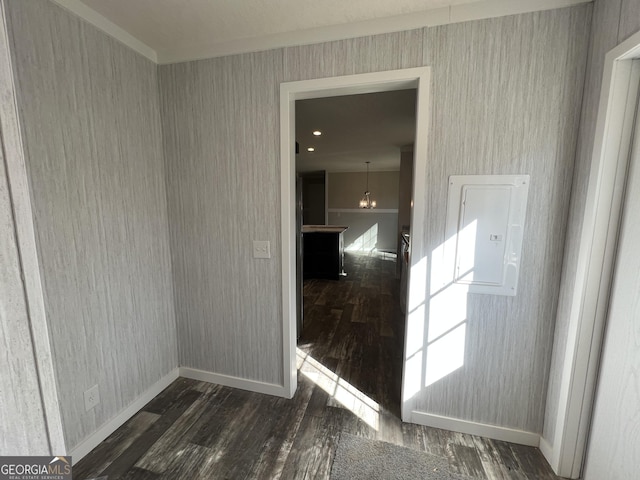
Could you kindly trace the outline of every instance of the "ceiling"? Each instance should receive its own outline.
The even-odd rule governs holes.
[[[293,45],[306,44],[457,22],[567,6],[592,0],[320,0],[316,1],[278,0],[53,0],[158,63],[169,63]]]
[[[300,146],[300,152],[296,157],[296,171],[302,172],[323,170],[332,171],[366,171],[365,161],[371,161],[370,170],[375,171],[399,170],[401,147],[413,144],[415,135],[416,89],[302,100],[296,101],[296,139]],[[322,132],[322,136],[313,136],[314,129]],[[314,152],[307,152],[308,147],[316,148]]]

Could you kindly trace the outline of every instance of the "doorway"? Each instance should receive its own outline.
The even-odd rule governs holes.
[[[322,277],[343,278],[342,260],[349,255],[380,253],[389,261],[399,254],[400,232],[410,230],[410,210],[412,189],[413,147],[415,140],[416,89],[407,89],[376,93],[315,98],[296,101],[296,144],[300,147],[296,152],[297,213],[305,230],[304,239],[321,248],[324,244],[321,237],[328,237],[332,244],[342,246],[342,253],[330,255],[331,251],[304,249],[304,278]],[[323,226],[347,227],[339,235],[338,243]],[[365,192],[369,192],[370,204],[367,204]],[[298,337],[302,329],[298,328]]]
[[[301,252],[297,260],[297,271],[303,273],[298,280],[298,357],[316,361],[362,397],[376,402],[381,408],[381,413],[400,417],[402,354],[404,343],[404,315],[401,308],[400,277],[396,273],[401,229],[409,239],[410,219],[401,219],[400,211],[410,212],[412,181],[413,147],[415,140],[416,90],[412,89],[301,100],[296,101],[296,142],[300,146],[296,158],[296,181],[302,183],[302,195],[297,198],[298,218],[302,214],[303,222],[297,232]],[[317,384],[317,366],[309,370],[307,363],[300,363],[299,378]],[[368,204],[364,192],[370,192]],[[351,403],[342,407],[350,409]]]
[[[295,100],[410,89],[416,89],[416,140],[414,149],[413,202],[411,217],[412,232],[416,239],[411,246],[411,255],[422,259],[423,243],[423,223],[425,207],[424,180],[426,165],[430,71],[428,67],[418,68],[286,83],[281,84],[280,120],[281,124],[281,217],[282,239],[283,331],[283,348],[285,388],[292,398],[297,386],[296,323],[296,223],[295,200]],[[408,284],[409,296],[412,288],[410,267]],[[403,377],[406,352],[406,344],[403,350]],[[403,395],[401,406],[403,414],[406,407]]]

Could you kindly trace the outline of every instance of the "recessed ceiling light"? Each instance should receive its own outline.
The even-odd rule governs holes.
[[[309,152],[314,152],[315,150],[315,148],[313,147],[308,147],[307,150]]]
[[[318,130],[316,130],[312,132],[314,136],[321,136],[322,134],[322,132]]]

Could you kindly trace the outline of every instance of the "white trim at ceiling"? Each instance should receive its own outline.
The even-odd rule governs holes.
[[[192,48],[158,51],[158,64],[169,64],[235,54],[259,51],[292,46],[314,44],[346,39],[415,29],[530,12],[560,8],[591,2],[593,0],[481,0],[470,4],[457,5],[390,17],[358,22],[307,29],[264,36],[234,40],[229,42],[202,46]]]
[[[594,0],[481,0],[471,3],[433,9],[420,12],[358,22],[307,29],[264,36],[238,39],[227,42],[160,50],[155,50],[79,0],[51,0],[80,17],[154,62],[160,64],[168,64],[292,46],[312,44],[415,29],[482,19],[567,7],[590,2]]]
[[[78,16],[120,42],[154,62],[158,64],[158,56],[156,51],[111,21],[101,14],[86,5],[79,0],[50,0]]]

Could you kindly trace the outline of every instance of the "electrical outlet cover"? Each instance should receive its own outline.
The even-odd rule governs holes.
[[[88,411],[92,409],[100,403],[99,388],[97,384],[92,387],[84,392],[85,411]]]
[[[270,249],[270,241],[261,241],[253,240],[253,258],[271,258]]]

